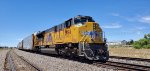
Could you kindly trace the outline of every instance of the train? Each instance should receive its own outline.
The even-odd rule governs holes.
[[[105,62],[108,61],[109,57],[109,53],[107,44],[106,43],[106,39],[104,35],[104,33],[102,29],[98,23],[94,21],[94,19],[90,16],[89,16],[78,15],[74,17],[69,19],[62,23],[58,25],[52,27],[43,31],[42,31],[35,33],[32,34],[25,38],[21,41],[19,43],[17,47],[19,48],[17,49],[31,50],[39,52],[43,49],[47,49],[52,50],[48,52],[54,52],[58,55],[63,56],[76,57],[83,57],[89,60],[97,61],[101,61]]]

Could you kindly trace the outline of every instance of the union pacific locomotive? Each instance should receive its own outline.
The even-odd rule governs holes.
[[[109,53],[105,38],[104,38],[102,29],[100,28],[99,24],[94,21],[91,16],[86,16],[78,15],[77,17],[71,18],[63,23],[48,29],[37,33],[35,33],[27,37],[20,42],[19,41],[18,47],[19,49],[23,49],[30,50],[39,51],[39,52],[43,49],[48,49],[52,50],[48,52],[54,52],[58,54],[58,55],[67,56],[72,56],[70,57],[77,56],[84,57],[90,60],[95,60],[104,61],[106,62],[109,58]]]

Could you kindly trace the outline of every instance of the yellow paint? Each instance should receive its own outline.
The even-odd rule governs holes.
[[[44,40],[42,41],[37,41],[37,37],[35,36],[34,42],[35,40],[35,46],[48,45],[52,46],[56,44],[60,44],[71,43],[78,43],[82,41],[81,39],[83,38],[84,34],[83,34],[84,32],[95,31],[99,33],[102,33],[102,29],[100,28],[98,23],[92,22],[86,22],[85,24],[81,26],[79,25],[73,25],[69,27],[71,28],[65,28],[59,31],[55,32],[48,32],[42,35],[44,35]],[[104,43],[103,41],[103,37],[101,36],[96,37],[95,39],[91,40],[91,38],[88,34],[87,36],[84,37],[86,38],[84,38],[87,43]],[[51,33],[51,40],[53,41],[48,41],[49,38],[48,37]],[[95,23],[95,30],[93,27]]]

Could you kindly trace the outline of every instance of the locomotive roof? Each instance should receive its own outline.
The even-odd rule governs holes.
[[[37,33],[37,35],[43,34],[43,33],[47,32],[52,31],[52,29],[56,26],[61,25],[59,24],[57,25],[56,25],[50,28],[43,31]],[[74,19],[79,19],[84,18],[93,18],[90,16],[78,15],[74,17]],[[73,18],[71,18],[65,21],[65,22],[71,19],[73,19]],[[62,25],[64,23],[63,21]]]
[[[73,18],[91,18],[93,17],[89,16],[77,15],[77,16]]]

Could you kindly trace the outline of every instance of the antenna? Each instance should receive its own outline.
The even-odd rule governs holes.
[[[104,34],[104,41],[106,44],[107,40],[105,37],[105,32],[103,32]]]
[[[105,32],[103,32],[104,34],[104,40],[105,38]]]

